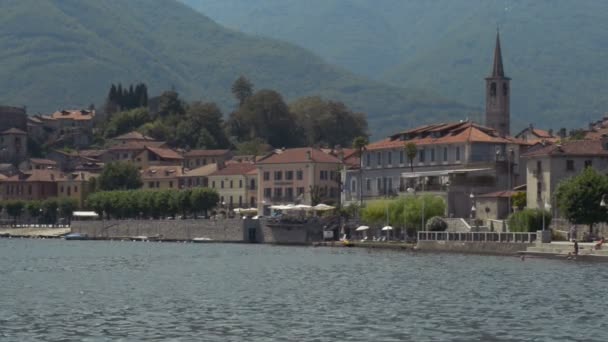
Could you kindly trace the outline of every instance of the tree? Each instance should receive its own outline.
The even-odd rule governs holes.
[[[41,203],[38,201],[28,201],[25,206],[25,209],[27,213],[30,217],[34,219],[40,216],[41,214]]]
[[[252,83],[245,76],[241,75],[233,84],[231,90],[233,94],[239,103],[239,107],[243,105],[246,99],[250,97],[253,93],[254,88]]]
[[[178,208],[184,218],[191,210],[192,208],[191,196],[192,198],[192,190],[188,189],[184,189],[186,190],[182,190],[177,193],[177,200],[176,198]]]
[[[526,194],[526,192],[517,192],[511,197],[512,205],[512,206],[521,210],[526,206],[527,199]]]
[[[509,228],[510,232],[535,232],[540,229],[543,225],[543,214],[545,227],[549,226],[551,222],[551,215],[548,211],[544,210],[536,209],[524,209],[526,210],[519,211],[509,216],[508,220]]]
[[[605,222],[607,218],[607,210],[599,204],[608,192],[608,177],[598,172],[593,167],[587,167],[583,172],[576,176],[561,182],[558,186],[556,192],[556,197],[558,206],[562,215],[573,223],[588,225],[590,233],[592,233],[594,224],[600,222]]]
[[[367,121],[364,114],[351,111],[344,103],[333,101],[325,101],[319,96],[301,98],[290,104],[289,109],[297,121],[298,130],[302,133],[306,144],[310,146],[316,145],[333,147],[337,145],[346,146],[350,145],[356,136],[367,136]]]
[[[62,199],[58,202],[59,214],[62,218],[64,218],[68,220],[68,222],[71,222],[72,216],[74,211],[78,206],[78,202],[74,199],[69,198],[65,198],[63,199]]]
[[[391,200],[382,200],[370,201],[361,211],[361,217],[364,222],[371,224],[383,224],[387,223],[397,226],[405,227],[413,231],[422,228],[422,215],[424,206],[424,217],[429,218],[437,216],[444,216],[445,212],[445,202],[441,197],[430,195],[423,195],[421,196],[409,196],[402,198]]]
[[[5,203],[6,210],[8,215],[13,217],[14,221],[16,222],[17,220],[22,214],[25,204],[23,201],[17,200],[12,200],[14,201],[9,201]]]
[[[447,230],[448,226],[446,222],[440,217],[438,216],[434,216],[429,219],[426,223],[426,229],[429,231],[443,231]]]
[[[206,216],[209,210],[216,206],[219,201],[219,194],[214,190],[206,188],[194,188],[191,193],[190,203],[191,208],[194,213],[204,212]]]
[[[169,116],[182,116],[185,112],[185,108],[184,104],[179,97],[179,94],[172,90],[170,91],[165,91],[160,95],[159,100],[158,114],[161,118],[165,118]]]
[[[104,135],[107,138],[112,138],[119,135],[133,131],[150,121],[150,117],[146,108],[137,108],[132,110],[116,113],[114,114],[105,126]]]
[[[275,91],[269,90],[261,90],[246,99],[243,105],[235,112],[231,114],[228,124],[231,135],[235,136],[239,142],[260,138],[275,147],[290,147],[297,146],[300,142],[296,121],[280,94]]]
[[[417,147],[415,143],[411,142],[407,142],[404,147],[407,158],[410,166],[411,172],[413,172],[413,162],[417,154]]]
[[[98,185],[101,190],[119,190],[136,189],[142,186],[141,176],[137,167],[129,163],[121,162],[113,162],[105,165],[98,179]]]
[[[272,146],[268,145],[264,140],[257,138],[251,140],[236,144],[237,154],[242,155],[252,155],[257,156],[265,154],[271,150]]]
[[[48,199],[44,201],[43,201],[41,205],[42,211],[42,216],[45,223],[53,224],[57,222],[58,207],[58,203],[56,199]]]
[[[359,178],[357,183],[358,185],[357,189],[358,191],[360,206],[363,206],[362,199],[363,186],[362,181],[363,162],[363,158],[362,158],[365,147],[368,143],[368,139],[363,136],[359,136],[354,139],[352,143],[352,147],[356,150],[357,156],[360,160],[359,165]]]
[[[223,115],[218,106],[214,103],[205,103],[197,101],[190,104],[186,111],[186,116],[184,120],[180,120],[176,130],[175,139],[176,144],[183,147],[215,149],[224,148],[228,148],[230,144],[225,132],[224,127]]]

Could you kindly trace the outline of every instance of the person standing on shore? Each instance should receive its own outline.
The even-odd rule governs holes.
[[[570,234],[570,241],[573,241],[577,239],[577,229],[576,225],[571,225],[569,232]]]
[[[579,248],[577,240],[575,238],[574,243],[574,255],[575,257],[578,256]]]

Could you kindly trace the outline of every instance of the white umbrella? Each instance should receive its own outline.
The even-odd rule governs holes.
[[[286,208],[286,206],[282,205],[274,205],[270,206],[270,209],[279,210],[285,210]]]
[[[303,204],[299,204],[294,207],[301,209],[306,210],[313,208],[312,206]]]
[[[317,205],[313,207],[313,209],[319,211],[323,211],[335,209],[335,207],[331,206],[321,203],[322,204],[317,204]]]
[[[389,226],[386,226],[382,228],[382,231],[389,231],[393,230],[393,227]]]
[[[369,227],[367,226],[358,226],[360,227],[356,228],[356,231],[365,231],[369,229]]]

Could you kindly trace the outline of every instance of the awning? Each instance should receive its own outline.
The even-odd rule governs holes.
[[[73,214],[74,217],[97,217],[99,216],[96,212],[92,211],[74,211]]]
[[[494,169],[490,168],[478,168],[476,169],[463,169],[441,170],[432,171],[412,172],[405,172],[401,174],[402,178],[418,178],[422,177],[441,176],[447,176],[451,174],[455,174],[470,173],[484,171],[490,171]]]

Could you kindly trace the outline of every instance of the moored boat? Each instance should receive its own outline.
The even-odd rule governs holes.
[[[70,233],[64,236],[65,241],[66,240],[88,240],[88,236],[87,234],[75,233]]]

